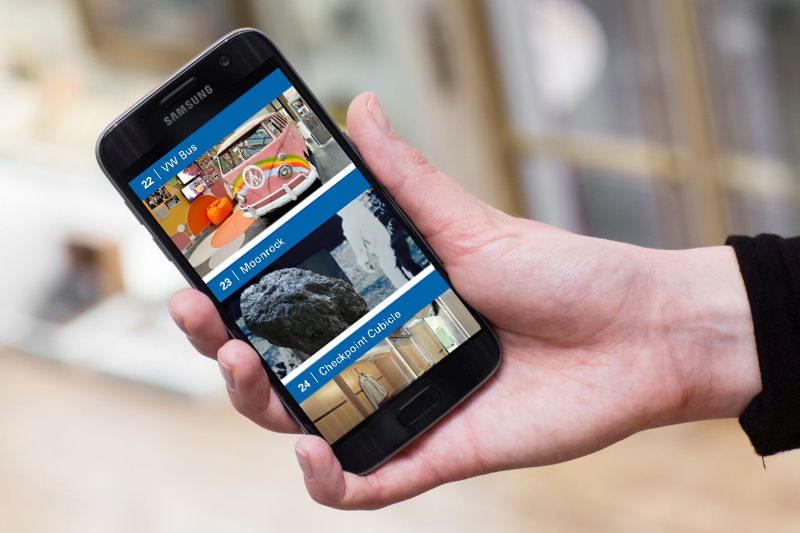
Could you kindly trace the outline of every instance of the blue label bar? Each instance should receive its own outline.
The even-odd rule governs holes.
[[[262,271],[292,247],[300,242],[370,187],[370,186],[359,170],[355,169],[347,175],[308,205],[297,212],[277,229],[261,237],[261,241],[211,280],[208,285],[216,298],[221,302]]]
[[[425,277],[369,320],[350,334],[332,349],[304,369],[299,371],[284,383],[296,401],[300,403],[307,399],[324,385],[352,364],[390,334],[409,320],[418,312],[450,288],[442,276],[433,269],[428,275],[420,274]]]
[[[146,198],[200,156],[222,140],[259,111],[291,87],[290,82],[280,70],[276,70],[266,77],[163,156],[148,169],[128,183],[140,200]]]

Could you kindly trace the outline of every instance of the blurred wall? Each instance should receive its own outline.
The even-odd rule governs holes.
[[[678,247],[717,244],[733,232],[796,234],[800,228],[796,158],[798,77],[796,62],[787,60],[797,46],[800,4],[783,0],[514,0],[506,2],[485,2],[500,80],[507,105],[507,135],[526,202],[526,213],[579,232],[657,247]]]

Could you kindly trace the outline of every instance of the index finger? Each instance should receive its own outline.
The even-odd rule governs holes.
[[[195,289],[183,289],[175,294],[171,299],[169,305],[169,311],[176,324],[185,334],[194,347],[202,354],[215,359],[218,351],[230,338],[222,320],[216,308],[212,302],[206,295]]]

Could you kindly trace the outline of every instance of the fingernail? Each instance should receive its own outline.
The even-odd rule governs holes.
[[[304,451],[296,449],[296,456],[301,469],[306,480],[313,480],[313,470],[308,454]]]
[[[220,360],[218,360],[219,367],[223,378],[229,391],[235,391],[235,382],[233,373],[231,369],[227,366]]]
[[[370,114],[378,127],[388,134],[394,134],[394,132],[382,106],[376,95],[372,94],[368,102],[367,107]]]

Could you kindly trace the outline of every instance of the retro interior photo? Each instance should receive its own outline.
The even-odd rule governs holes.
[[[480,329],[479,324],[451,289],[422,309],[377,345],[300,405],[327,440],[332,443],[365,419],[392,397],[422,375],[468,339]]]
[[[173,178],[143,201],[151,215],[201,276],[206,276],[305,199],[349,165],[350,161],[325,128],[294,88],[290,89],[188,165]],[[266,183],[251,181],[248,173],[253,166],[258,167],[258,178]]]

